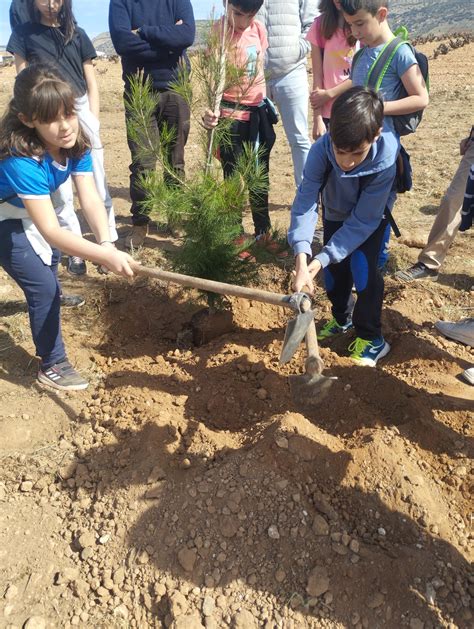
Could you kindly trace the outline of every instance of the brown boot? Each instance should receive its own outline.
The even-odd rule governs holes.
[[[142,246],[148,234],[148,223],[143,225],[134,225],[130,231],[126,236],[125,241],[125,248],[129,250],[136,250]]]

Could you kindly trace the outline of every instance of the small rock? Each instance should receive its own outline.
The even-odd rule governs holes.
[[[311,597],[317,597],[324,593],[328,590],[330,581],[326,568],[321,566],[316,566],[312,571],[309,576],[306,591]]]
[[[184,469],[189,469],[191,466],[191,460],[188,458],[184,458],[181,463],[181,468]]]
[[[223,537],[230,538],[235,536],[238,530],[238,524],[233,516],[224,516],[221,520],[220,526],[220,530]]]
[[[322,515],[316,514],[314,518],[313,523],[312,529],[315,534],[319,536],[324,536],[329,534],[329,525],[325,519]]]
[[[129,618],[129,612],[125,604],[123,603],[114,608],[113,614],[118,617],[123,619],[126,620]]]
[[[29,492],[32,490],[33,486],[33,482],[28,480],[29,481],[23,481],[20,485],[20,491],[25,492]]]
[[[99,537],[99,540],[98,540],[101,545],[105,545],[110,539],[110,534],[104,534]]]
[[[197,558],[197,553],[195,549],[190,549],[184,546],[178,553],[178,560],[180,564],[186,572],[192,572],[195,563]]]
[[[175,619],[182,615],[186,613],[188,608],[188,604],[186,599],[184,595],[178,590],[174,590],[169,597],[169,606],[171,615],[173,619]]]
[[[158,466],[155,466],[152,470],[148,477],[147,482],[147,484],[153,484],[160,480],[165,480],[166,476],[162,468]]]
[[[233,629],[258,629],[258,625],[257,621],[250,611],[243,609],[236,613],[233,619]]]
[[[288,440],[287,438],[283,436],[280,436],[275,439],[275,442],[278,447],[282,449],[288,449],[289,445]]]
[[[184,616],[180,616],[173,621],[170,626],[170,629],[205,629],[204,625],[203,625],[199,616],[196,612],[193,614]]]
[[[282,569],[278,569],[275,574],[275,579],[278,583],[282,583],[285,579],[286,578],[286,574]]]
[[[270,525],[267,532],[268,532],[268,536],[272,539],[279,539],[280,537],[280,535],[278,529],[276,525]]]
[[[215,609],[215,602],[213,598],[209,596],[206,596],[203,601],[202,610],[203,615],[207,617],[212,615]]]
[[[7,601],[11,601],[12,600],[17,596],[19,591],[17,587],[15,585],[11,584],[7,587],[4,597]]]
[[[379,527],[377,531],[379,535],[383,537],[386,536],[386,531],[383,527]]]
[[[425,623],[421,620],[415,617],[414,617],[410,619],[410,623],[409,625],[410,629],[424,629]]]
[[[370,609],[374,609],[380,606],[384,603],[384,598],[383,594],[379,592],[375,592],[368,600],[367,605]]]
[[[24,629],[46,629],[46,621],[43,617],[37,616],[33,616],[29,618],[28,618],[26,622],[24,623],[23,628]]]
[[[140,565],[145,565],[149,563],[149,556],[146,550],[143,550],[138,557],[138,559],[137,560]]]
[[[350,550],[355,553],[358,554],[360,550],[360,544],[358,540],[354,539],[352,539],[349,545]]]
[[[78,542],[79,546],[83,549],[90,547],[95,546],[95,534],[92,532],[88,531],[80,535]]]

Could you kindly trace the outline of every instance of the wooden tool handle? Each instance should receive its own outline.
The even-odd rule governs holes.
[[[324,367],[324,364],[320,357],[319,352],[315,323],[313,318],[306,332],[305,339],[308,355],[305,364],[305,373],[311,376],[318,374],[321,374]],[[307,311],[311,306],[310,300],[304,300],[301,305],[302,311]]]
[[[137,274],[156,278],[168,282],[184,286],[229,296],[240,297],[283,307],[291,308],[289,301],[290,296],[270,292],[254,288],[239,286],[185,275],[167,271],[161,269],[142,266],[140,265],[134,269]]]

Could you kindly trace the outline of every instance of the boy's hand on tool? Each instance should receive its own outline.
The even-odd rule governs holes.
[[[203,124],[206,129],[210,130],[216,126],[217,126],[219,120],[219,116],[214,113],[209,109],[207,109],[202,117]]]
[[[105,248],[109,249],[106,259],[103,264],[111,271],[116,274],[124,277],[131,278],[134,274],[134,270],[136,270],[139,265],[129,254],[118,250],[114,246]],[[106,247],[106,242],[102,246]]]
[[[298,254],[296,261],[296,268],[293,272],[293,289],[297,292],[299,292],[306,288],[305,292],[307,292],[312,295],[314,292],[314,288],[313,279],[322,267],[319,261],[315,259],[307,266],[306,254]]]

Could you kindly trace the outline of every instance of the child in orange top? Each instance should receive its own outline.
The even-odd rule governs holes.
[[[275,134],[268,116],[264,70],[264,57],[268,44],[264,26],[254,18],[264,0],[229,0],[228,9],[228,25],[230,45],[230,53],[233,57],[232,62],[238,67],[246,67],[246,79],[237,87],[233,87],[223,94],[219,115],[208,109],[203,116],[204,125],[210,129],[217,125],[220,117],[230,117],[234,119],[231,130],[231,146],[222,144],[219,149],[224,176],[230,176],[234,172],[238,158],[246,144],[259,149],[259,157],[268,175],[270,153],[275,141]],[[249,197],[256,238],[264,238],[271,228],[268,207],[268,185],[265,190],[249,191]]]

